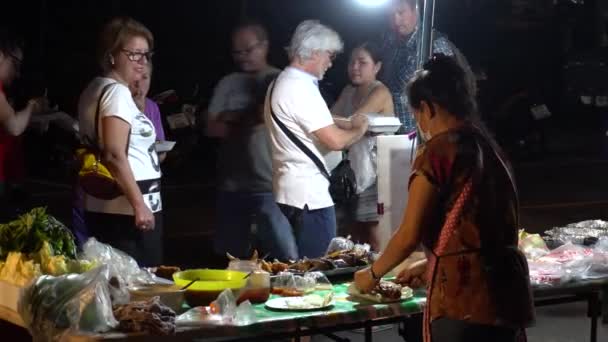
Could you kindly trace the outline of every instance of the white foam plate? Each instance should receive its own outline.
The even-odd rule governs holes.
[[[308,311],[323,310],[329,308],[334,305],[333,300],[327,302],[319,305],[316,305],[305,300],[305,296],[300,296],[298,297],[279,297],[268,300],[265,304],[267,308],[275,310],[288,311]]]
[[[175,141],[160,141],[156,143],[156,152],[159,153],[167,152],[171,151],[174,147],[176,143]]]

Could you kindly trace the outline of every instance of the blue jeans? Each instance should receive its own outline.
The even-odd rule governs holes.
[[[290,260],[296,260],[298,256],[296,243],[289,223],[277,205],[271,192],[256,193],[238,192],[220,192],[218,196],[217,207],[218,218],[214,241],[215,252],[222,255],[227,252],[238,258],[250,258],[254,248],[258,248],[262,256],[269,252],[269,259]],[[254,236],[252,230],[253,224],[257,228]]]
[[[336,216],[334,206],[330,207],[313,210],[309,210],[307,205],[302,209],[282,204],[278,204],[281,210],[290,223],[297,242],[299,257],[317,258],[325,255],[327,249],[332,239],[336,237]]]

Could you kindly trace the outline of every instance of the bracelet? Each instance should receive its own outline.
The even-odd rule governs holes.
[[[375,272],[373,270],[373,265],[374,264],[370,265],[369,269],[373,279],[377,281],[381,279],[381,277],[376,276]]]

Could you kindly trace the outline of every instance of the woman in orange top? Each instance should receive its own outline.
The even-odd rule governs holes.
[[[378,260],[371,267],[355,274],[355,285],[362,291],[371,291],[379,279],[410,255],[421,242],[428,258],[407,268],[397,277],[403,284],[410,284],[416,279],[423,278],[427,285],[427,300],[423,330],[426,342],[449,341],[515,341],[523,335],[523,329],[531,324],[534,317],[526,258],[517,250],[518,210],[518,196],[512,173],[496,144],[480,127],[475,115],[476,111],[473,87],[466,82],[465,73],[452,58],[438,54],[425,64],[424,69],[417,72],[408,87],[408,95],[421,136],[426,142],[419,151],[410,177],[409,198],[403,222]]]

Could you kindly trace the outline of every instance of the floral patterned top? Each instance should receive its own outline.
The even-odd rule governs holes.
[[[428,289],[429,321],[442,317],[468,321],[472,323],[509,326],[519,328],[527,327],[534,319],[533,306],[526,259],[517,249],[518,207],[517,191],[508,167],[491,142],[477,129],[468,124],[461,128],[445,132],[434,137],[423,146],[414,164],[410,182],[416,177],[422,176],[435,186],[439,196],[438,204],[434,209],[433,221],[422,233],[423,244],[430,260],[435,261],[427,282]],[[456,205],[460,211],[456,218],[453,214]]]

